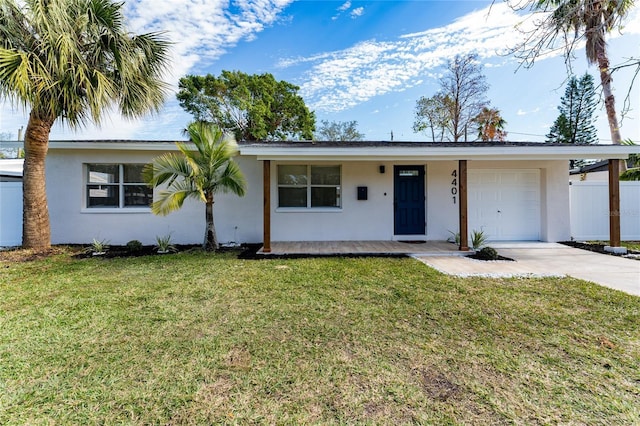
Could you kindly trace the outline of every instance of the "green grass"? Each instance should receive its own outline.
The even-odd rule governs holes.
[[[574,279],[462,279],[445,276],[412,259],[382,258],[339,258],[255,261],[237,259],[231,254],[192,253],[124,259],[74,259],[65,253],[29,262],[0,261],[0,424],[354,424],[638,424],[640,409],[640,299]]]

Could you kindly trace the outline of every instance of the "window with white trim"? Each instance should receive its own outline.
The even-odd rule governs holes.
[[[153,200],[153,189],[147,186],[142,177],[142,170],[146,164],[86,164],[86,208],[148,208]]]
[[[278,207],[283,208],[341,208],[341,167],[337,165],[278,165]]]

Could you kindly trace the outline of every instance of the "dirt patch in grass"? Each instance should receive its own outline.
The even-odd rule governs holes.
[[[428,397],[437,401],[443,402],[455,397],[461,392],[461,387],[452,382],[440,372],[429,369],[425,370],[421,370],[415,373],[419,375],[420,380],[423,390]]]
[[[58,255],[70,252],[70,247],[55,246],[45,250],[37,250],[17,248],[4,250],[0,251],[0,262],[14,263],[25,262],[30,262],[44,259],[51,256]]]

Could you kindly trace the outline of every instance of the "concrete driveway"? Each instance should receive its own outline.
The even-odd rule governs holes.
[[[414,256],[424,263],[444,273],[459,276],[478,276],[501,277],[532,276],[569,276],[593,282],[614,289],[620,290],[630,294],[640,296],[640,260],[625,258],[586,251],[555,243],[493,243],[489,245],[497,250],[500,255],[516,260],[514,261],[482,261],[458,256],[438,257]]]

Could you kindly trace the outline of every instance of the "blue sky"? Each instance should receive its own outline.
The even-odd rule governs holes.
[[[445,61],[457,54],[478,53],[490,86],[488,97],[493,107],[499,108],[507,122],[508,140],[542,141],[556,116],[567,75],[563,57],[551,55],[540,60],[530,69],[518,68],[518,60],[506,54],[507,49],[515,45],[520,37],[514,26],[520,23],[530,25],[534,20],[525,14],[516,14],[500,1],[419,0],[335,1],[307,0],[127,0],[125,8],[130,29],[135,32],[166,31],[173,42],[171,73],[167,77],[175,91],[178,79],[186,74],[218,74],[223,70],[238,70],[249,74],[269,72],[277,78],[298,85],[307,105],[316,113],[317,120],[355,121],[367,140],[389,140],[392,131],[396,140],[426,140],[426,136],[412,131],[416,101],[421,97],[435,94]],[[160,114],[137,121],[126,121],[112,113],[99,129],[91,125],[75,131],[57,125],[52,131],[51,139],[183,139],[181,132],[191,117],[181,110],[172,92]],[[623,32],[614,34],[608,43],[613,65],[629,57],[640,57],[640,14],[637,7],[628,18]],[[631,108],[622,123],[622,137],[640,140],[640,81],[628,99]],[[26,125],[28,114],[5,103],[0,105],[0,131],[17,135],[17,129]],[[613,76],[618,110],[622,109],[633,70],[628,69]],[[579,50],[573,68],[578,76],[588,70],[599,82],[596,67],[586,67],[583,50]],[[598,109],[597,133],[604,143],[610,139],[604,109]]]

